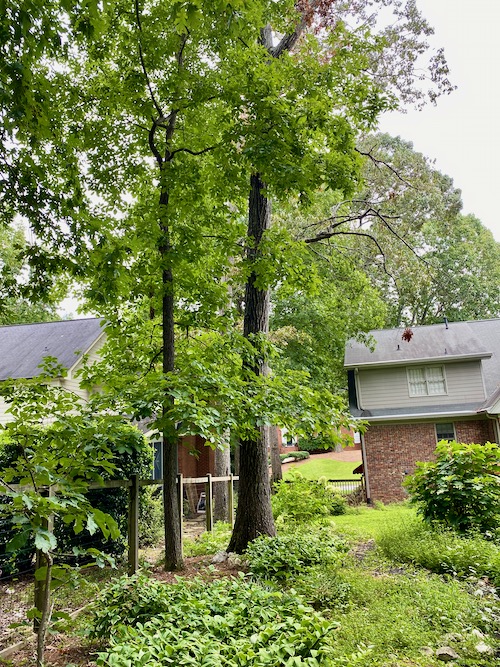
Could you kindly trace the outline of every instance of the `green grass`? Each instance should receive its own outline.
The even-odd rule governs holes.
[[[358,462],[352,462],[340,461],[329,459],[324,459],[317,458],[300,464],[291,466],[284,474],[285,480],[289,475],[291,470],[297,470],[305,479],[316,480],[324,477],[327,479],[353,479],[357,480],[361,478],[361,475],[354,475],[352,471],[361,464]]]
[[[386,506],[382,505],[376,508],[362,506],[350,509],[347,514],[334,517],[333,522],[335,529],[355,541],[373,539],[378,540],[384,533],[395,525],[399,525],[407,519],[412,519],[416,516],[416,512],[414,508],[407,504],[395,504]]]

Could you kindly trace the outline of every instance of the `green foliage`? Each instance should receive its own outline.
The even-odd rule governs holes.
[[[418,463],[415,473],[405,480],[405,486],[410,491],[412,501],[417,504],[418,511],[426,522],[440,524],[461,532],[476,530],[483,532],[494,531],[500,526],[500,448],[498,444],[487,443],[483,445],[441,441],[437,446],[435,453],[435,461],[424,463]]]
[[[283,580],[299,576],[305,576],[305,569],[315,565],[340,565],[348,547],[344,541],[326,530],[317,532],[301,531],[275,537],[261,536],[249,544],[245,554],[250,572],[261,579]]]
[[[42,294],[35,294],[30,291],[29,269],[26,258],[27,244],[23,230],[16,226],[8,226],[2,227],[0,224],[0,325],[29,323],[55,320],[59,319],[54,307],[54,301],[61,296],[61,292],[45,290]]]
[[[110,647],[107,652],[98,654],[97,664],[101,667],[125,667],[132,664],[154,667],[167,661],[179,666],[198,664],[234,667],[255,667],[279,665],[302,667],[319,667],[330,664],[329,660],[331,631],[335,626],[306,604],[299,596],[270,590],[242,579],[225,579],[208,584],[202,580],[183,581],[167,586],[140,576],[129,579],[123,578],[104,591],[95,614],[94,629],[96,636],[110,638]]]
[[[307,451],[289,451],[291,452],[287,452],[280,454],[280,458],[282,462],[286,459],[304,460],[309,458],[310,456],[309,452]]]
[[[300,446],[306,451],[314,453],[322,452],[326,452],[334,450],[338,443],[332,441],[328,438],[318,434],[319,435],[303,438],[300,442]]]
[[[146,547],[157,546],[160,542],[163,536],[163,521],[164,523],[162,491],[157,487],[146,486],[140,490],[139,511],[139,547]],[[148,477],[151,471],[151,466],[149,464]],[[148,462],[151,464],[151,457]]]
[[[458,664],[469,667],[481,667],[491,663],[474,649],[479,640],[471,633],[472,629],[486,633],[493,631],[497,624],[495,618],[498,607],[493,597],[482,599],[478,596],[471,595],[465,586],[454,580],[444,581],[442,577],[425,572],[390,568],[381,564],[378,570],[372,573],[360,568],[354,568],[342,573],[350,588],[349,604],[342,611],[342,623],[336,634],[335,655],[346,655],[362,644],[369,648],[369,653],[362,658],[358,664],[363,667],[395,667],[406,664],[424,667],[440,664],[435,658],[422,655],[422,647],[427,646],[435,650],[445,644],[453,646],[460,656]],[[492,635],[485,640],[488,644],[496,646]]]
[[[440,574],[444,573],[463,578],[474,578],[489,577],[496,585],[500,587],[500,548],[499,544],[478,536],[465,536],[449,530],[431,528],[419,519],[413,518],[386,528],[377,541],[385,556],[398,563],[410,563]]]
[[[312,607],[325,613],[345,609],[349,602],[350,596],[350,586],[343,576],[341,570],[336,563],[326,563],[310,567],[300,576],[295,576],[290,583],[295,591],[306,599]]]
[[[282,522],[292,521],[300,524],[313,521],[320,521],[332,515],[343,514],[346,510],[346,504],[343,498],[329,488],[325,480],[307,480],[297,471],[291,471],[289,476],[275,484],[275,492],[272,498],[273,515]]]
[[[222,522],[216,522],[212,532],[206,531],[194,540],[190,540],[186,539],[184,543],[184,552],[186,556],[197,556],[216,553],[225,550],[230,539],[232,529],[230,524]]]

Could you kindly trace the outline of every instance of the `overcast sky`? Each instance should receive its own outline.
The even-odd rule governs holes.
[[[417,0],[418,7],[436,31],[431,41],[434,47],[444,47],[451,72],[449,77],[457,87],[456,92],[438,100],[436,107],[428,106],[419,112],[410,111],[406,114],[386,114],[379,125],[381,130],[413,142],[416,150],[435,160],[436,168],[453,178],[455,186],[462,190],[464,213],[474,213],[493,233],[497,241],[500,241],[500,215],[498,201],[500,190],[500,49],[500,0]]]

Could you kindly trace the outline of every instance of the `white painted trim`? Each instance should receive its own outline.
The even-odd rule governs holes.
[[[490,358],[494,355],[489,351],[488,353],[483,353],[460,355],[446,355],[438,357],[434,357],[413,359],[407,359],[383,360],[368,362],[362,362],[347,364],[343,365],[347,369],[353,369],[371,367],[402,366],[412,365],[435,364],[450,362],[472,360],[478,360],[486,358]]]
[[[71,379],[73,373],[84,357],[92,351],[94,347],[96,347],[106,335],[105,328],[86,350],[81,353],[78,357],[75,362],[71,367],[67,369],[67,377]]]
[[[428,413],[418,413],[398,415],[388,415],[369,417],[360,416],[359,419],[370,423],[384,421],[384,422],[403,421],[422,419],[431,420],[438,418],[441,419],[450,417],[469,417],[473,416],[480,417],[480,413],[476,411],[468,412],[458,411],[456,412]]]

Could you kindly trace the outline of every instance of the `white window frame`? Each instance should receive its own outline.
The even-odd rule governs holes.
[[[413,398],[446,395],[448,394],[445,370],[444,365],[429,365],[425,366],[415,366],[407,367],[407,379],[409,396]],[[440,369],[444,386],[444,392],[429,392],[429,383],[433,381],[430,375],[430,370]],[[425,384],[425,393],[418,393],[413,390],[413,388],[417,383],[409,378],[412,370],[414,371],[419,370],[423,371],[424,378],[420,384]]]

